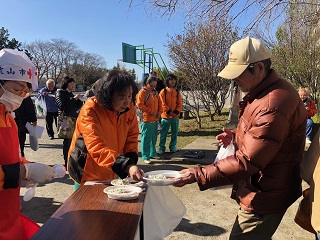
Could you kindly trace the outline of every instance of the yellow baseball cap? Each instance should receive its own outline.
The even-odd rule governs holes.
[[[229,58],[228,65],[217,75],[226,79],[234,79],[241,75],[245,71],[249,64],[261,61],[267,59],[271,57],[271,53],[266,47],[263,43],[256,39],[247,36],[247,37],[238,41],[231,45],[229,54]]]

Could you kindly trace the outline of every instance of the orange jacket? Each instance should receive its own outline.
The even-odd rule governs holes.
[[[136,113],[133,103],[129,104],[129,110],[123,113],[119,114],[115,111],[108,110],[98,103],[96,97],[91,97],[82,107],[76,122],[76,127],[69,150],[69,157],[75,147],[75,143],[79,135],[82,135],[88,152],[84,169],[81,181],[82,185],[85,181],[96,180],[109,180],[113,179],[117,176],[112,170],[112,166],[116,158],[120,155],[130,152],[134,152],[138,153],[138,137],[139,131]]]
[[[171,89],[167,87],[161,91],[159,95],[162,106],[162,111],[161,118],[169,119],[173,118],[168,114],[171,112],[173,112],[177,114],[177,118],[178,118],[180,113],[182,110],[182,98],[181,93],[180,93],[175,89]]]
[[[147,91],[143,89],[140,90],[136,96],[136,105],[143,113],[143,122],[154,122],[160,119],[156,116],[150,115],[155,112],[161,113],[161,103],[158,95],[156,91],[150,87],[144,86],[144,87]],[[145,104],[145,100],[149,92],[150,95],[148,99]]]

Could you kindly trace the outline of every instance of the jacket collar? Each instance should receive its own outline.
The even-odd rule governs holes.
[[[278,80],[278,76],[276,72],[272,69],[271,68],[270,72],[257,86],[242,99],[246,102],[250,102],[250,103],[263,91],[271,85]]]

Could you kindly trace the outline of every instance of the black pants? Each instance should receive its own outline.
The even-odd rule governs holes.
[[[26,138],[26,132],[19,131],[18,134],[20,145],[21,155],[22,157],[26,156],[24,154],[24,150]]]
[[[46,129],[49,137],[54,137],[53,124],[54,121],[55,123],[56,129],[57,127],[57,122],[58,112],[47,112],[46,119]]]
[[[63,142],[63,154],[65,165],[66,167],[67,165],[68,153],[71,143],[72,139],[64,139]]]

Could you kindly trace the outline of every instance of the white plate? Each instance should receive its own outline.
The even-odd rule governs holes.
[[[122,179],[115,179],[111,181],[111,185],[116,186],[132,186],[141,187],[145,184],[144,183],[143,181],[137,182],[131,178],[130,177],[126,177],[128,178],[124,178],[129,181],[129,183],[124,185],[122,184],[117,184],[117,181],[120,180]]]
[[[107,194],[110,199],[123,200],[129,200],[136,199],[142,191],[142,189],[138,187],[132,186],[124,185],[122,186],[111,186],[107,187],[102,191]],[[121,194],[109,193],[108,191],[112,190],[110,189],[123,189],[127,192]]]
[[[144,179],[147,180],[148,185],[157,186],[166,186],[170,185],[179,178],[184,176],[177,171],[169,170],[156,170],[158,171],[154,171],[146,172],[144,175]],[[166,179],[149,179],[148,176],[151,175],[159,175],[157,174],[161,174],[168,178]]]

